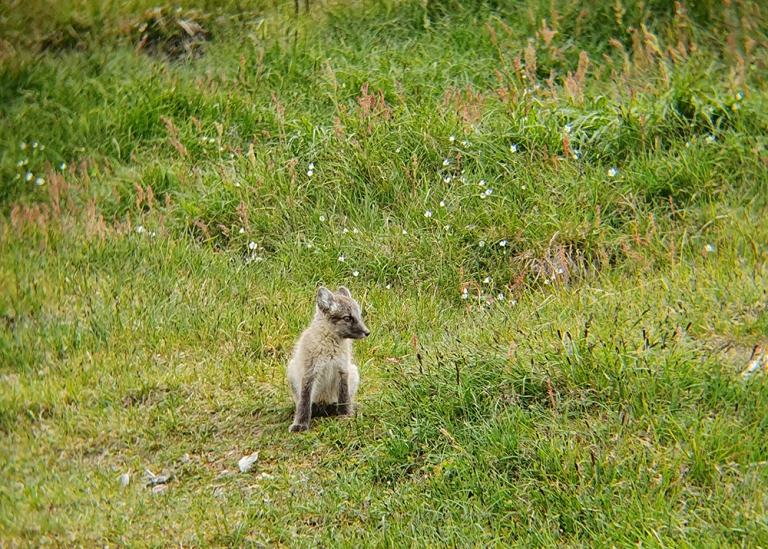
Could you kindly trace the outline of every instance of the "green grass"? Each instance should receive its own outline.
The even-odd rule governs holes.
[[[153,3],[60,2],[55,10],[38,0],[0,6],[0,431],[0,546],[7,547],[318,547],[376,546],[768,547],[768,395],[765,376],[740,378],[754,346],[768,344],[768,20],[760,3],[693,2],[676,12],[665,2],[597,7],[582,1],[312,3],[310,14],[293,15],[293,3],[197,1],[153,11]],[[315,418],[306,436],[287,433],[294,409],[283,371],[294,341],[311,318],[316,285],[347,285],[362,304],[371,337],[354,345],[363,380],[354,419]],[[165,494],[153,494],[142,480],[145,470],[172,475]],[[237,460],[259,450],[255,471],[240,474]],[[191,38],[178,21],[195,21],[205,32]]]

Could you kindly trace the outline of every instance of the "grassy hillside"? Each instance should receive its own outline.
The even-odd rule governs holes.
[[[158,7],[144,0],[124,2],[13,0],[0,5],[0,543],[4,547],[392,547],[477,546],[768,547],[768,375],[741,376],[756,346],[768,344],[768,14],[760,2],[604,3],[569,1],[314,3],[295,16],[293,3],[203,0]],[[287,433],[294,411],[283,370],[293,344],[311,317],[317,284],[348,286],[361,303],[372,336],[354,345],[363,380],[354,419],[315,418],[306,436]],[[258,450],[255,470],[241,474],[237,461]],[[170,478],[153,492],[147,471]]]

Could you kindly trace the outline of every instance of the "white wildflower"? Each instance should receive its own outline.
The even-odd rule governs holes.
[[[503,247],[507,245],[507,240],[501,240],[498,245]]]
[[[20,144],[20,148],[23,150],[25,150],[27,148],[27,144],[25,142],[21,142]]]
[[[386,287],[386,289],[389,289],[387,290],[391,289],[391,284],[387,284]]]
[[[140,225],[136,227],[135,231],[138,233],[142,233],[144,232],[144,228],[143,225]]]
[[[26,181],[30,181],[32,180],[34,176],[31,172],[27,172],[26,177]]]
[[[234,184],[235,187],[240,187],[240,183],[239,181],[235,181]]]
[[[352,272],[353,276],[357,277],[359,275],[359,271],[356,270]]]
[[[610,168],[608,171],[608,176],[611,177],[615,177],[617,173],[617,170],[614,168]]]
[[[312,171],[311,169],[307,171],[307,176],[312,177],[313,175],[313,169]]]
[[[18,173],[17,173],[14,178],[14,180],[17,180],[21,178],[21,175]]]
[[[510,147],[510,152],[513,153],[517,152],[518,148],[516,144],[512,144]]]
[[[521,189],[524,190],[526,190],[527,186],[528,185],[522,185]]]
[[[707,144],[710,144],[715,142],[716,140],[715,136],[713,135],[708,135],[705,140]]]
[[[481,240],[479,243],[479,247],[484,247],[485,245],[485,241]]]
[[[307,242],[306,245],[307,248],[312,248],[313,246],[313,244],[311,242]]]
[[[407,230],[405,229],[403,229],[402,232],[403,235],[408,234]]]
[[[432,212],[433,211],[427,210],[424,215],[424,216],[428,218],[432,216]]]
[[[464,147],[468,147],[469,146],[469,142],[465,140],[461,142]]]
[[[580,158],[580,154],[578,150],[574,151],[573,151],[572,155],[573,159],[577,160]]]
[[[324,215],[320,215],[319,217],[319,221],[324,222],[326,218],[325,217]]]
[[[314,166],[315,167],[313,162],[310,162],[308,168],[310,170],[314,170]]]
[[[450,176],[446,176],[444,179],[445,184],[446,183],[449,183],[451,181],[451,177]]]
[[[493,192],[493,190],[494,189],[490,188],[486,190],[486,195],[490,196]]]
[[[492,280],[490,276],[484,279],[484,283],[487,283],[485,284],[491,283]]]
[[[564,131],[566,134],[570,134],[572,130],[572,126],[569,124],[564,127]]]
[[[446,231],[450,230],[450,224],[449,224],[444,227],[444,228]]]
[[[337,260],[340,262],[345,262],[345,256],[342,254],[340,254]]]
[[[479,183],[480,186],[485,186],[486,183],[484,179],[481,179]]]
[[[38,142],[34,142],[32,146],[34,147],[32,148],[38,148],[39,145]]]
[[[704,247],[704,251],[707,252],[713,252],[715,251],[715,247],[711,244],[706,244]]]
[[[245,228],[241,227],[238,232],[240,233],[238,234],[244,234],[245,232]]]
[[[446,206],[446,204],[445,200],[441,200],[439,204],[441,208]]]
[[[686,148],[690,148],[691,144],[690,142],[686,142],[686,145],[685,143]]]
[[[208,136],[202,136],[201,141],[204,143],[208,141]]]
[[[219,148],[219,152],[223,152],[225,149],[225,147],[221,146]]]
[[[549,285],[551,282],[549,278],[547,278],[544,280],[544,284],[546,285]]]
[[[448,159],[444,159],[443,164],[443,166],[448,166],[450,164],[450,160]]]
[[[401,151],[402,147],[403,146],[398,146],[397,150],[396,148],[396,153],[399,153]]]
[[[563,268],[559,268],[554,271],[558,274],[562,274],[564,273],[564,269]]]
[[[345,226],[345,228],[343,228],[342,233],[344,234],[348,232],[348,230]]]
[[[255,241],[251,241],[249,244],[249,249],[254,250],[258,247],[258,245]]]
[[[497,300],[502,301],[506,298],[505,297],[503,293],[499,293],[497,297]]]
[[[736,98],[739,100],[743,99],[743,93],[739,92],[738,94],[737,92]]]
[[[449,138],[449,140],[452,144],[454,142],[456,138],[455,135],[451,135]]]
[[[353,232],[354,234],[358,234],[360,232],[358,228],[354,227],[356,228],[353,228]]]
[[[45,179],[38,177],[36,180],[36,184],[39,186],[43,185],[45,183]]]
[[[46,147],[43,145],[41,145],[40,148],[41,152],[43,149],[44,151]]]
[[[66,170],[68,166],[67,165],[66,163],[62,163],[60,166],[60,170],[62,171]]]

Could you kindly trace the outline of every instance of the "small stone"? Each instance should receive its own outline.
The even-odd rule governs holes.
[[[243,473],[247,473],[251,470],[258,459],[259,452],[257,451],[248,456],[242,457],[238,463],[239,470]]]

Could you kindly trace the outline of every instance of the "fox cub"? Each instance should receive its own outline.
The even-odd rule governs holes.
[[[359,369],[352,361],[351,339],[363,339],[371,334],[362,319],[360,305],[352,298],[348,289],[342,286],[335,294],[323,286],[318,289],[316,312],[310,325],[300,336],[288,365],[287,374],[296,408],[294,420],[288,431],[295,433],[307,431],[314,410],[315,415],[324,414],[346,415],[352,412],[352,402],[359,386]]]

